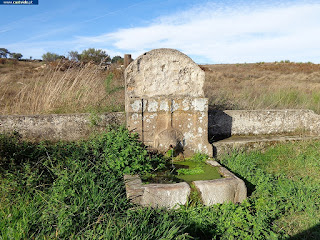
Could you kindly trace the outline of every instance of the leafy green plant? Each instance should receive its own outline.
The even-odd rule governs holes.
[[[209,159],[208,155],[199,153],[195,153],[189,160],[195,162],[200,162],[198,163],[202,162],[204,162]]]
[[[190,169],[182,168],[177,170],[178,175],[193,175],[202,173],[205,171],[201,168],[203,167],[198,166]]]

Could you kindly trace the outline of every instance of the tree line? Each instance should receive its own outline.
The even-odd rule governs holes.
[[[96,64],[104,63],[108,62],[115,63],[123,64],[123,58],[120,56],[116,56],[111,59],[110,55],[108,55],[105,50],[100,49],[90,48],[85,50],[84,50],[80,53],[77,51],[69,51],[67,55],[67,56],[56,54],[57,53],[48,52],[42,55],[42,57],[43,61],[50,62],[60,59],[68,59],[72,61],[81,62],[85,63],[92,62]]]
[[[20,53],[18,53],[10,52],[8,49],[4,48],[0,48],[0,58],[8,58],[8,56],[11,58],[16,59],[18,60],[22,58],[24,56]]]
[[[42,60],[46,62],[52,62],[61,59],[68,59],[72,61],[81,62],[85,63],[92,62],[96,64],[105,63],[109,62],[114,63],[123,64],[124,59],[120,56],[115,56],[112,58],[103,50],[101,49],[89,48],[85,50],[84,50],[80,53],[77,51],[69,51],[67,55],[68,56],[60,55],[55,53],[49,52],[43,54],[42,56]],[[20,53],[18,53],[10,52],[8,49],[4,48],[0,48],[0,58],[8,58],[8,56],[11,58],[19,60],[24,56]],[[32,57],[29,58],[32,59]]]

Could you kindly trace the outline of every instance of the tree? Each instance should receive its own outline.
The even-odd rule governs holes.
[[[42,55],[42,57],[43,61],[50,62],[60,59],[66,58],[62,55],[59,55],[55,53],[48,52]]]
[[[111,61],[111,63],[116,63],[123,64],[124,60],[121,56],[114,56]]]
[[[0,48],[0,58],[5,57],[3,58],[7,58],[7,55],[11,53],[5,48]]]
[[[99,49],[89,48],[90,49],[84,50],[82,51],[81,56],[81,61],[85,63],[92,61],[97,64],[99,64],[102,62],[107,62],[111,60],[109,55],[103,50]]]
[[[70,51],[69,53],[68,51],[68,56],[69,60],[76,61],[78,62],[79,60],[80,62],[81,56],[82,55],[77,52],[79,51]]]
[[[10,55],[9,53],[10,57],[18,60],[22,58],[24,56],[20,53],[10,53]]]

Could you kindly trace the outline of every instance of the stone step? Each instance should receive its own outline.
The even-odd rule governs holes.
[[[316,140],[320,140],[320,135],[315,135],[307,134],[303,135],[261,135],[243,136],[245,135],[237,136],[232,136],[228,138],[215,142],[213,142],[214,156],[220,156],[227,153],[231,153],[234,150],[257,150],[255,149],[261,150],[268,146],[274,145],[278,143],[288,142],[303,141]]]

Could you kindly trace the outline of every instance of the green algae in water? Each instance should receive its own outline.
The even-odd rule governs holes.
[[[173,169],[171,163],[166,171],[159,172],[148,176],[141,176],[142,180],[146,183],[171,183],[186,182],[190,184],[192,181],[203,180],[212,180],[222,178],[219,172],[217,167],[214,167],[204,162],[196,162],[191,160],[191,161],[174,162]],[[182,173],[192,173],[190,174],[180,174]]]
[[[184,161],[182,162],[178,162],[174,164],[178,169],[180,164],[180,166],[187,166],[191,173],[193,169],[202,169],[202,173],[190,174],[182,174],[176,175],[176,179],[177,178],[186,182],[191,183],[192,181],[205,180],[211,180],[218,179],[222,178],[222,177],[219,172],[217,167],[214,167],[208,164],[191,161]]]

